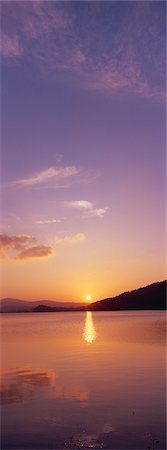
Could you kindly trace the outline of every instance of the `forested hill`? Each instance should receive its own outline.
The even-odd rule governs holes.
[[[145,287],[123,293],[117,296],[112,298],[108,298],[91,304],[88,308],[90,310],[102,310],[106,311],[119,310],[162,310],[166,309],[166,279],[165,281],[154,283]]]

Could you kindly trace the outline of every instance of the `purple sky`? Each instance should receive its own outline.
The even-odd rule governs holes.
[[[2,88],[2,223],[1,250],[3,262],[2,285],[2,296],[25,298],[52,298],[66,300],[83,300],[87,294],[94,299],[111,295],[165,278],[164,246],[165,238],[165,99],[166,95],[165,76],[165,44],[166,40],[165,15],[165,2],[120,2],[101,2],[1,1],[2,24],[1,44]]]

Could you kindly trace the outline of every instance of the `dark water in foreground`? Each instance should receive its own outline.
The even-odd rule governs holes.
[[[4,315],[1,319],[2,339],[2,368],[1,372],[2,404],[2,449],[40,449],[73,448],[135,449],[165,449],[165,411],[166,407],[165,390],[165,312],[146,312],[129,312],[61,313]]]

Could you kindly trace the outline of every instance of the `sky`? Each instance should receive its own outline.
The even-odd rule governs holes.
[[[166,15],[164,1],[1,1],[1,108],[2,118],[1,163],[2,221],[0,241],[2,291],[0,296],[24,299],[53,299],[63,301],[83,301],[87,295],[94,301],[165,279],[165,101],[166,97],[165,72]]]

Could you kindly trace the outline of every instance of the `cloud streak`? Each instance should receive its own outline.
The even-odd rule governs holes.
[[[36,224],[41,225],[50,224],[61,223],[62,221],[62,219],[49,219],[47,220],[39,220],[35,222]]]
[[[7,185],[9,187],[17,187],[42,188],[56,188],[56,189],[69,187],[74,184],[88,184],[93,182],[99,175],[96,171],[92,170],[86,170],[82,168],[77,167],[75,165],[71,166],[57,167],[52,166],[44,170],[36,172],[29,176],[16,180],[8,182]]]

